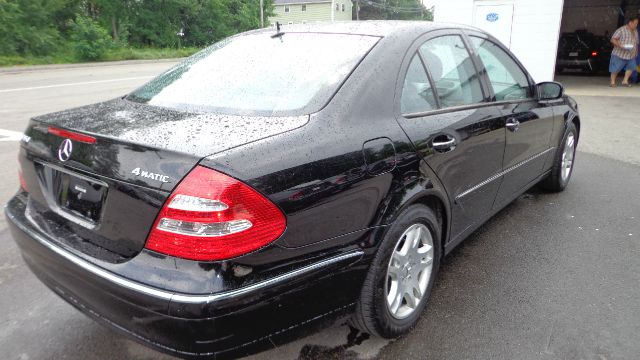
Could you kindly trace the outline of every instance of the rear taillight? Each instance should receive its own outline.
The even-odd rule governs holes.
[[[592,57],[597,57],[598,56],[598,52],[597,51],[593,51],[591,54]]]
[[[284,215],[272,202],[249,186],[231,177],[208,168],[197,166],[185,178],[172,193],[158,215],[146,243],[145,248],[161,253],[182,258],[205,261],[223,260],[239,256],[260,248],[277,239],[285,231],[286,223]]]

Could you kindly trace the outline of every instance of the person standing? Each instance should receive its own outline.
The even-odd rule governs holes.
[[[610,87],[615,87],[618,73],[624,69],[625,73],[622,83],[623,86],[630,86],[629,79],[633,71],[637,67],[636,58],[638,51],[638,40],[637,27],[639,22],[638,18],[632,18],[628,20],[627,24],[617,29],[612,36],[611,41],[614,46],[611,57],[609,68],[611,75]]]

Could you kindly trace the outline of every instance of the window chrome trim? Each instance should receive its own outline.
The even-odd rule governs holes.
[[[130,290],[167,301],[185,304],[208,304],[217,301],[229,299],[240,296],[284,282],[318,269],[350,259],[354,259],[364,255],[364,251],[358,250],[325,259],[273,277],[238,289],[212,294],[196,295],[182,294],[155,288],[123,278],[87,261],[56,245],[47,240],[44,236],[34,231],[18,221],[15,215],[5,205],[5,213],[12,222],[22,231],[42,245],[77,266],[100,278]],[[27,219],[30,221],[28,212],[26,212]]]
[[[494,101],[493,104],[498,105],[506,105],[519,104],[527,102],[534,102],[538,101],[538,99],[534,97],[527,97],[529,98],[520,99],[506,100]]]
[[[487,179],[470,188],[459,194],[455,198],[456,201],[473,192],[483,187],[505,175],[512,171],[533,160],[542,156],[555,149],[555,147],[552,147],[540,153],[534,155],[500,172],[493,175]]]
[[[425,112],[410,113],[402,114],[404,118],[410,119],[440,114],[451,112],[466,110],[472,110],[476,108],[481,108],[491,106],[497,104],[494,102],[482,102],[478,103],[468,104],[462,105],[442,108],[434,110],[425,111]]]
[[[541,99],[537,101],[542,104],[559,104],[564,102],[565,101],[564,98],[560,98],[556,99],[547,99],[549,100]]]
[[[451,112],[467,110],[471,110],[477,108],[482,108],[490,106],[495,106],[515,104],[519,104],[529,102],[538,101],[534,98],[527,98],[525,99],[510,100],[492,101],[488,101],[471,104],[459,105],[460,106],[446,107],[422,112],[410,113],[401,114],[404,118],[409,119],[441,114]]]

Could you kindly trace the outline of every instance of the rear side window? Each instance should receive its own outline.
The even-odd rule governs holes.
[[[305,33],[286,33],[280,37],[272,38],[273,33],[259,33],[226,39],[193,56],[130,94],[127,99],[152,105],[197,112],[213,112],[237,115],[283,116],[308,114],[320,110],[327,102],[347,76],[379,39],[378,37],[356,35]]]
[[[404,114],[422,112],[437,109],[437,105],[432,88],[422,63],[418,55],[415,55],[412,60],[408,68],[403,87],[401,99],[401,112]]]
[[[513,58],[493,42],[477,37],[472,36],[471,41],[485,67],[497,101],[503,101],[525,99],[532,97],[532,90],[525,72],[520,68]]]
[[[419,51],[423,58],[435,84],[437,94],[443,107],[448,107],[466,105],[484,102],[484,97],[478,76],[469,54],[460,36],[456,35],[449,35],[432,39],[427,41],[421,46]]]

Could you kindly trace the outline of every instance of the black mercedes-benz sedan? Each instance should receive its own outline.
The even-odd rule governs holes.
[[[391,339],[411,330],[427,303],[442,258],[491,216],[535,184],[552,191],[563,191],[571,176],[580,127],[577,105],[557,82],[535,83],[521,63],[496,39],[474,28],[421,22],[354,22],[291,26],[247,32],[218,42],[125,96],[111,101],[32,118],[21,141],[19,156],[21,189],[6,207],[6,217],[26,263],[39,279],[65,300],[94,319],[159,350],[183,357],[235,355],[262,343],[272,344],[302,332],[306,326],[344,315],[362,331]]]

